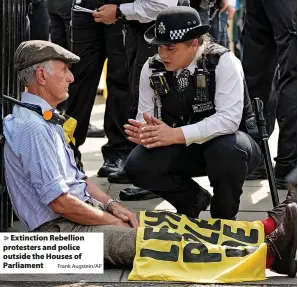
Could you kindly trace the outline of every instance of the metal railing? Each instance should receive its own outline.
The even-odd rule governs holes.
[[[0,131],[1,136],[0,137],[0,232],[5,231],[12,225],[13,213],[7,190],[5,183],[4,172],[4,160],[3,156],[4,138],[2,134],[3,127],[2,120],[5,116],[11,112],[11,104],[7,101],[3,99],[3,95],[8,95],[15,98],[19,97],[21,89],[21,87],[14,70],[14,53],[19,44],[25,39],[26,19],[26,0],[0,0],[0,44],[1,56],[0,67],[1,71],[0,76],[1,77],[0,84],[0,108],[1,112]]]

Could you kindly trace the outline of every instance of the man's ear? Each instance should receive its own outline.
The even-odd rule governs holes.
[[[42,68],[37,68],[36,73],[35,71],[35,76],[36,80],[40,85],[44,86],[46,83],[46,79],[45,70]]]

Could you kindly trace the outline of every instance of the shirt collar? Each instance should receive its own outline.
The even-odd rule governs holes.
[[[189,70],[191,75],[193,75],[195,71],[195,70],[197,67],[197,63],[198,59],[202,56],[205,46],[203,45],[201,46],[200,46],[198,50],[196,55],[192,61],[189,65],[188,67],[184,68],[184,69],[188,69]],[[183,69],[182,69],[178,69],[175,74],[177,78],[179,75]]]
[[[31,104],[40,106],[42,110],[42,113],[46,112],[45,111],[53,109],[46,101],[39,96],[27,92],[23,92],[21,96],[21,102]]]

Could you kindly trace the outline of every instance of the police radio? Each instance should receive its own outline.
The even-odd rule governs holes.
[[[159,95],[165,95],[169,93],[170,91],[170,90],[166,77],[166,71],[161,71],[157,72],[154,72],[150,77],[150,85],[153,90]]]
[[[196,72],[196,79],[195,77],[196,83],[196,96],[194,99],[199,102],[208,102],[209,100],[209,93],[208,89],[209,79],[209,73],[207,70],[197,69]]]

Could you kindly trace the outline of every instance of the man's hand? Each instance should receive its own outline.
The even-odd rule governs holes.
[[[128,225],[134,228],[137,228],[139,224],[138,223],[135,213],[132,212],[118,203],[116,202],[112,202],[109,207],[109,212],[113,214],[113,215],[121,220],[126,224],[130,224]]]
[[[129,136],[128,139],[128,140],[137,144],[141,144],[140,137],[141,132],[141,128],[147,126],[152,126],[154,125],[152,119],[150,115],[146,113],[145,112],[143,116],[145,121],[144,123],[141,123],[133,119],[130,119],[128,120],[130,124],[128,124],[124,125],[125,131],[125,133]]]
[[[116,14],[117,5],[112,4],[108,4],[99,8],[98,11],[97,11],[92,14],[95,20],[95,22],[100,22],[108,25],[113,24],[117,21]]]
[[[151,117],[154,126],[150,126],[142,127],[141,129],[141,133],[139,137],[140,140],[142,145],[148,148],[153,148],[163,146],[168,146],[174,144],[185,144],[185,140],[184,135],[181,128],[172,128],[163,122],[154,117]]]

